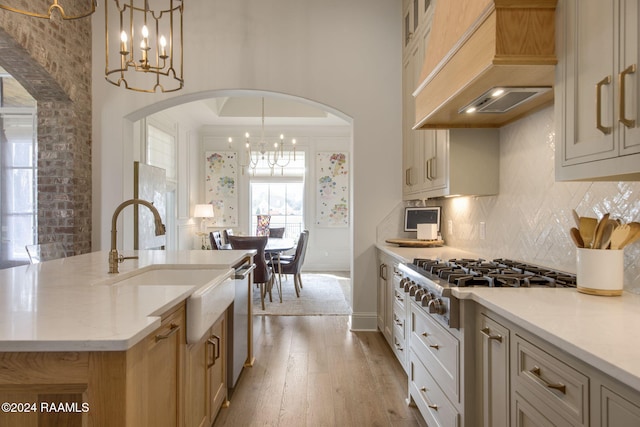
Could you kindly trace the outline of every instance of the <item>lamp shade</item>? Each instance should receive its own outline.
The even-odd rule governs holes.
[[[194,213],[194,217],[206,218],[210,218],[214,217],[214,212],[213,205],[211,204],[196,204],[195,207]]]

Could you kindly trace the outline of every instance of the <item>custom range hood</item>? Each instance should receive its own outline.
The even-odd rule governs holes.
[[[554,70],[557,60],[555,54],[555,14],[556,0],[438,0],[435,5],[431,30],[425,50],[425,58],[419,81],[420,85],[415,91],[416,123],[413,129],[500,127],[550,103],[553,99]]]

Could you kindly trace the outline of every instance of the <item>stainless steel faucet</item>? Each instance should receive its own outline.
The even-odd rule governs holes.
[[[165,228],[158,210],[154,207],[152,203],[141,199],[130,199],[120,204],[115,210],[112,218],[111,241],[111,248],[109,254],[109,273],[118,273],[118,263],[122,262],[126,259],[137,259],[137,256],[131,257],[126,257],[119,255],[116,248],[117,232],[117,224],[116,226],[117,219],[121,211],[127,206],[134,204],[143,205],[149,208],[154,216],[155,228],[155,236],[165,235]]]

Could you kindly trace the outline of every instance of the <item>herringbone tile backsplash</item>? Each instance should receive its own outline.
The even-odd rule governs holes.
[[[613,218],[619,218],[626,222],[640,221],[640,182],[554,182],[554,157],[555,135],[553,106],[502,128],[500,132],[500,191],[497,196],[442,199],[427,203],[442,206],[442,227],[443,237],[447,245],[471,251],[487,258],[506,257],[575,273],[576,250],[569,236],[569,230],[574,224],[571,211],[575,208],[581,216],[600,217],[608,211]],[[625,248],[625,290],[640,294],[640,241]],[[480,222],[485,222],[486,238],[480,239]],[[392,234],[399,226],[389,224],[382,228]],[[449,219],[453,225],[453,233],[447,228]],[[396,209],[401,218],[403,209]],[[386,233],[379,228],[379,236]]]

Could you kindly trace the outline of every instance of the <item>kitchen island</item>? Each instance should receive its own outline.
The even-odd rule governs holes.
[[[252,256],[254,251],[132,251],[124,256],[136,255],[139,259],[127,259],[120,266],[120,273],[108,274],[108,252],[104,251],[14,268],[0,271],[0,299],[4,307],[0,312],[0,397],[11,404],[0,413],[0,425],[89,425],[93,426],[196,425],[201,421],[185,417],[185,393],[195,402],[201,390],[190,390],[184,379],[186,374],[193,378],[202,367],[202,385],[209,387],[212,381],[207,370],[215,365],[224,367],[225,311],[233,301],[233,267]],[[218,294],[224,300],[212,315],[219,317],[218,326],[204,325],[203,343],[214,342],[200,346],[196,338],[187,343],[193,319],[188,319],[189,303],[211,289],[224,291]],[[205,407],[211,419],[219,408]],[[216,371],[224,385],[225,368]],[[226,400],[226,389],[219,397]],[[208,307],[197,312],[204,315]]]
[[[501,347],[503,352],[502,375],[492,378],[496,384],[505,384],[504,396],[511,396],[511,404],[506,406],[507,417],[512,424],[537,420],[534,424],[557,425],[568,419],[574,425],[627,425],[629,419],[640,421],[640,331],[635,326],[640,320],[640,295],[624,292],[622,296],[614,297],[593,296],[577,292],[576,288],[525,288],[451,287],[451,295],[460,301],[461,313],[460,333],[464,330],[464,339],[461,343],[461,387],[473,397],[474,390],[491,391],[482,389],[482,383],[492,374],[482,362],[491,363],[492,357],[497,360],[497,352],[487,359],[487,351]],[[441,259],[482,257],[482,254],[475,254],[447,247],[417,249],[378,244],[378,250],[400,263],[410,262],[415,258]],[[483,400],[467,402],[464,410],[476,413],[477,418],[482,416]],[[543,387],[556,373],[562,380]],[[566,385],[566,392],[548,388],[559,384]],[[626,414],[623,422],[612,422],[610,418]],[[568,371],[573,372],[571,378],[561,378]],[[492,413],[497,408],[491,407],[484,414]],[[407,338],[414,339],[415,334],[406,333]],[[468,363],[466,371],[462,365],[465,359]],[[409,324],[406,330],[411,331],[414,326]]]

